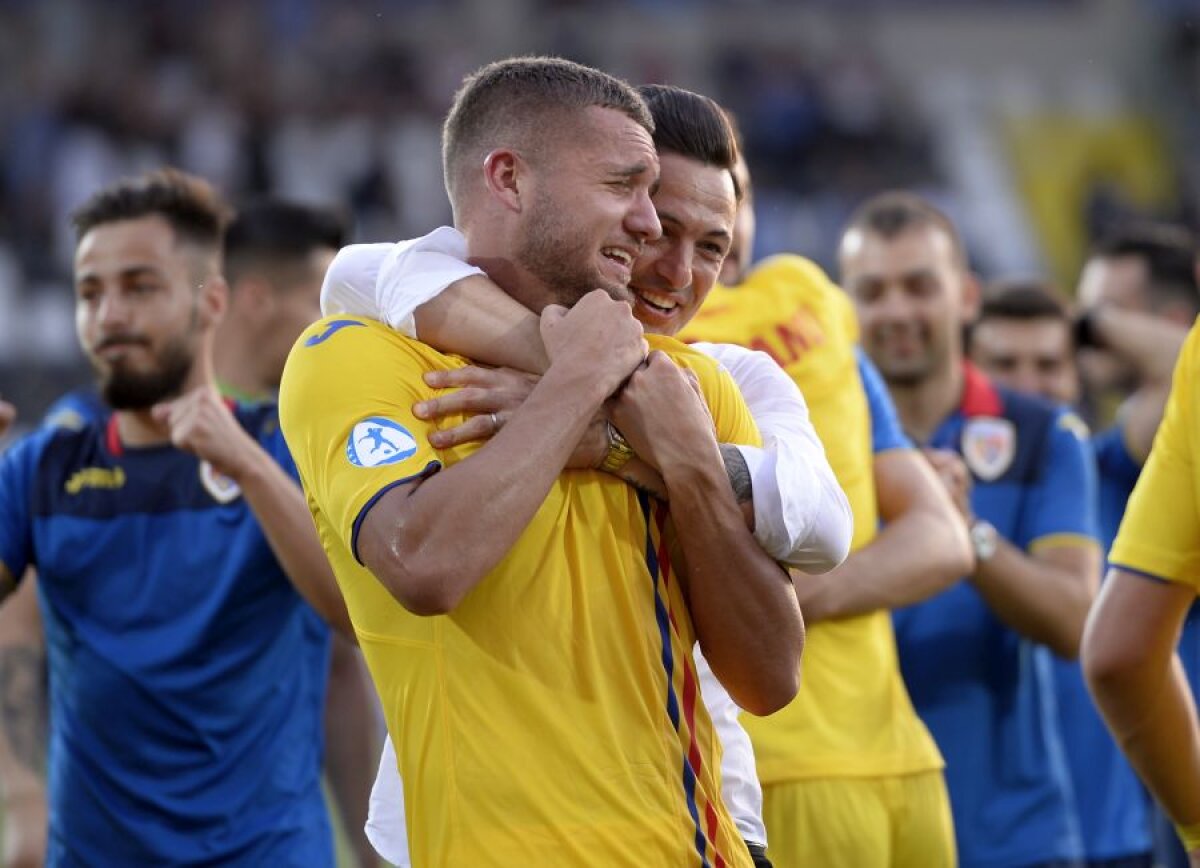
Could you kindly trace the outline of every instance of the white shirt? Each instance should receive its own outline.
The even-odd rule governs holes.
[[[697,343],[693,347],[715,359],[726,368],[739,387],[762,434],[763,448],[739,446],[752,478],[756,541],[775,559],[810,573],[827,572],[847,557],[853,528],[849,504],[830,468],[809,417],[803,397],[792,379],[767,355],[736,346]],[[322,312],[327,315],[343,313],[377,319],[411,337],[417,338],[414,311],[454,282],[483,271],[466,263],[466,239],[451,227],[441,227],[423,237],[394,244],[351,245],[338,252],[327,274],[321,292]],[[722,797],[745,841],[766,845],[761,796],[750,739],[738,721],[740,711],[697,649],[695,653],[702,697],[722,744]],[[365,834],[381,856],[401,868],[409,868],[403,789],[391,737],[385,741],[378,773],[371,795]]]

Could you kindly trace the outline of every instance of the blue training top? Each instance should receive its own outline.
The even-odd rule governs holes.
[[[1055,672],[1063,740],[1078,807],[1086,859],[1107,860],[1149,853],[1152,847],[1147,794],[1100,717],[1087,690],[1078,661],[1055,660]],[[1129,496],[1140,472],[1140,467],[1127,450],[1119,426],[1093,436],[1091,442],[1098,470],[1099,490],[1099,523],[1101,542],[1106,552],[1116,535]]]
[[[169,446],[123,448],[113,416],[70,428],[42,427],[0,457],[0,560],[18,579],[28,564],[37,567],[50,673],[49,824],[48,865],[126,865],[205,864],[313,866],[333,864],[332,841],[320,786],[323,696],[328,664],[329,630],[294,591],[239,490],[194,456]],[[239,423],[295,478],[272,403],[234,410]]]
[[[961,866],[1020,865],[1080,857],[1083,850],[1061,742],[1049,649],[1024,638],[1001,622],[970,581],[965,579],[927,601],[895,611],[894,619],[902,671],[916,708],[943,752]],[[974,368],[967,365],[962,405],[935,431],[930,446],[960,452],[972,473],[971,507],[977,516],[992,523],[1002,537],[1021,549],[1060,533],[1095,538],[1095,471],[1081,424],[1071,415],[1043,401],[996,387]]]

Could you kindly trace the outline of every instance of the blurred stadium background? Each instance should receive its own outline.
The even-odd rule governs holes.
[[[0,390],[31,423],[58,393],[88,378],[73,335],[68,214],[89,192],[119,175],[170,162],[210,178],[235,200],[261,191],[343,206],[353,214],[355,240],[383,240],[420,233],[448,219],[438,160],[439,120],[461,75],[486,61],[516,53],[554,53],[593,63],[636,82],[667,81],[710,94],[737,112],[758,186],[759,252],[800,251],[829,266],[838,229],[856,202],[883,188],[902,184],[932,196],[962,223],[976,266],[986,276],[1047,274],[1069,291],[1089,237],[1130,213],[1176,218],[1195,226],[1200,204],[1200,0],[365,0],[0,0]]]

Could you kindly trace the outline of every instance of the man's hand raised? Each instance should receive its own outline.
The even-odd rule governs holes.
[[[629,305],[614,300],[604,291],[596,290],[587,294],[569,310],[557,305],[549,305],[542,311],[540,327],[541,334],[552,367],[561,363],[579,367],[579,372],[603,388],[606,395],[614,392],[645,359],[648,349],[641,325],[633,316]]]
[[[173,400],[156,405],[152,410],[153,418],[168,428],[173,446],[190,452],[207,461],[219,472],[236,480],[264,458],[262,451],[239,424],[227,405],[212,387],[201,386]]]
[[[657,351],[649,354],[645,365],[635,371],[623,389],[610,403],[610,415],[615,426],[623,434],[637,454],[657,469],[665,473],[673,464],[691,460],[697,448],[710,448],[715,454],[717,447],[712,418],[696,387],[694,378],[676,364],[664,353]]]

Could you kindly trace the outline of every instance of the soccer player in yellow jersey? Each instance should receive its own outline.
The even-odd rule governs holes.
[[[853,309],[842,292],[813,263],[796,256],[774,257],[748,270],[754,226],[748,198],[744,203],[723,280],[682,335],[686,338],[737,343],[770,353],[802,390],[833,470],[851,502],[855,527],[850,556],[841,566],[819,577],[792,573],[809,628],[804,683],[797,698],[782,711],[764,719],[742,716],[755,747],[771,856],[777,866],[930,866],[955,864],[955,844],[939,751],[913,710],[899,672],[888,610],[932,595],[954,581],[972,563],[964,526],[925,461],[896,433],[895,414],[874,370],[856,355],[857,328]]]
[[[1200,587],[1200,427],[1195,416],[1200,408],[1200,331],[1193,325],[1177,363],[1164,416],[1109,555],[1110,570],[1088,620],[1082,650],[1085,673],[1094,698],[1119,745],[1176,826],[1192,865],[1200,865],[1200,734],[1193,695],[1175,650],[1181,629]]]
[[[749,865],[749,857],[718,797],[718,751],[698,695],[689,651],[695,637],[735,699],[762,714],[778,708],[795,693],[803,628],[790,584],[746,529],[727,480],[717,442],[755,442],[758,436],[732,383],[712,362],[667,340],[643,363],[646,344],[626,304],[629,267],[642,244],[662,232],[648,198],[658,167],[644,104],[623,82],[564,60],[524,59],[490,65],[468,79],[447,119],[444,146],[447,187],[472,260],[517,300],[542,314],[539,327],[550,363],[545,375],[492,441],[435,451],[413,403],[436,396],[421,375],[465,364],[364,319],[345,317],[319,321],[293,350],[283,382],[283,425],[387,715],[403,778],[413,864]],[[670,516],[614,476],[567,468],[596,411],[624,384],[609,411],[634,450],[659,470],[671,500]],[[693,370],[705,407],[673,360]]]

